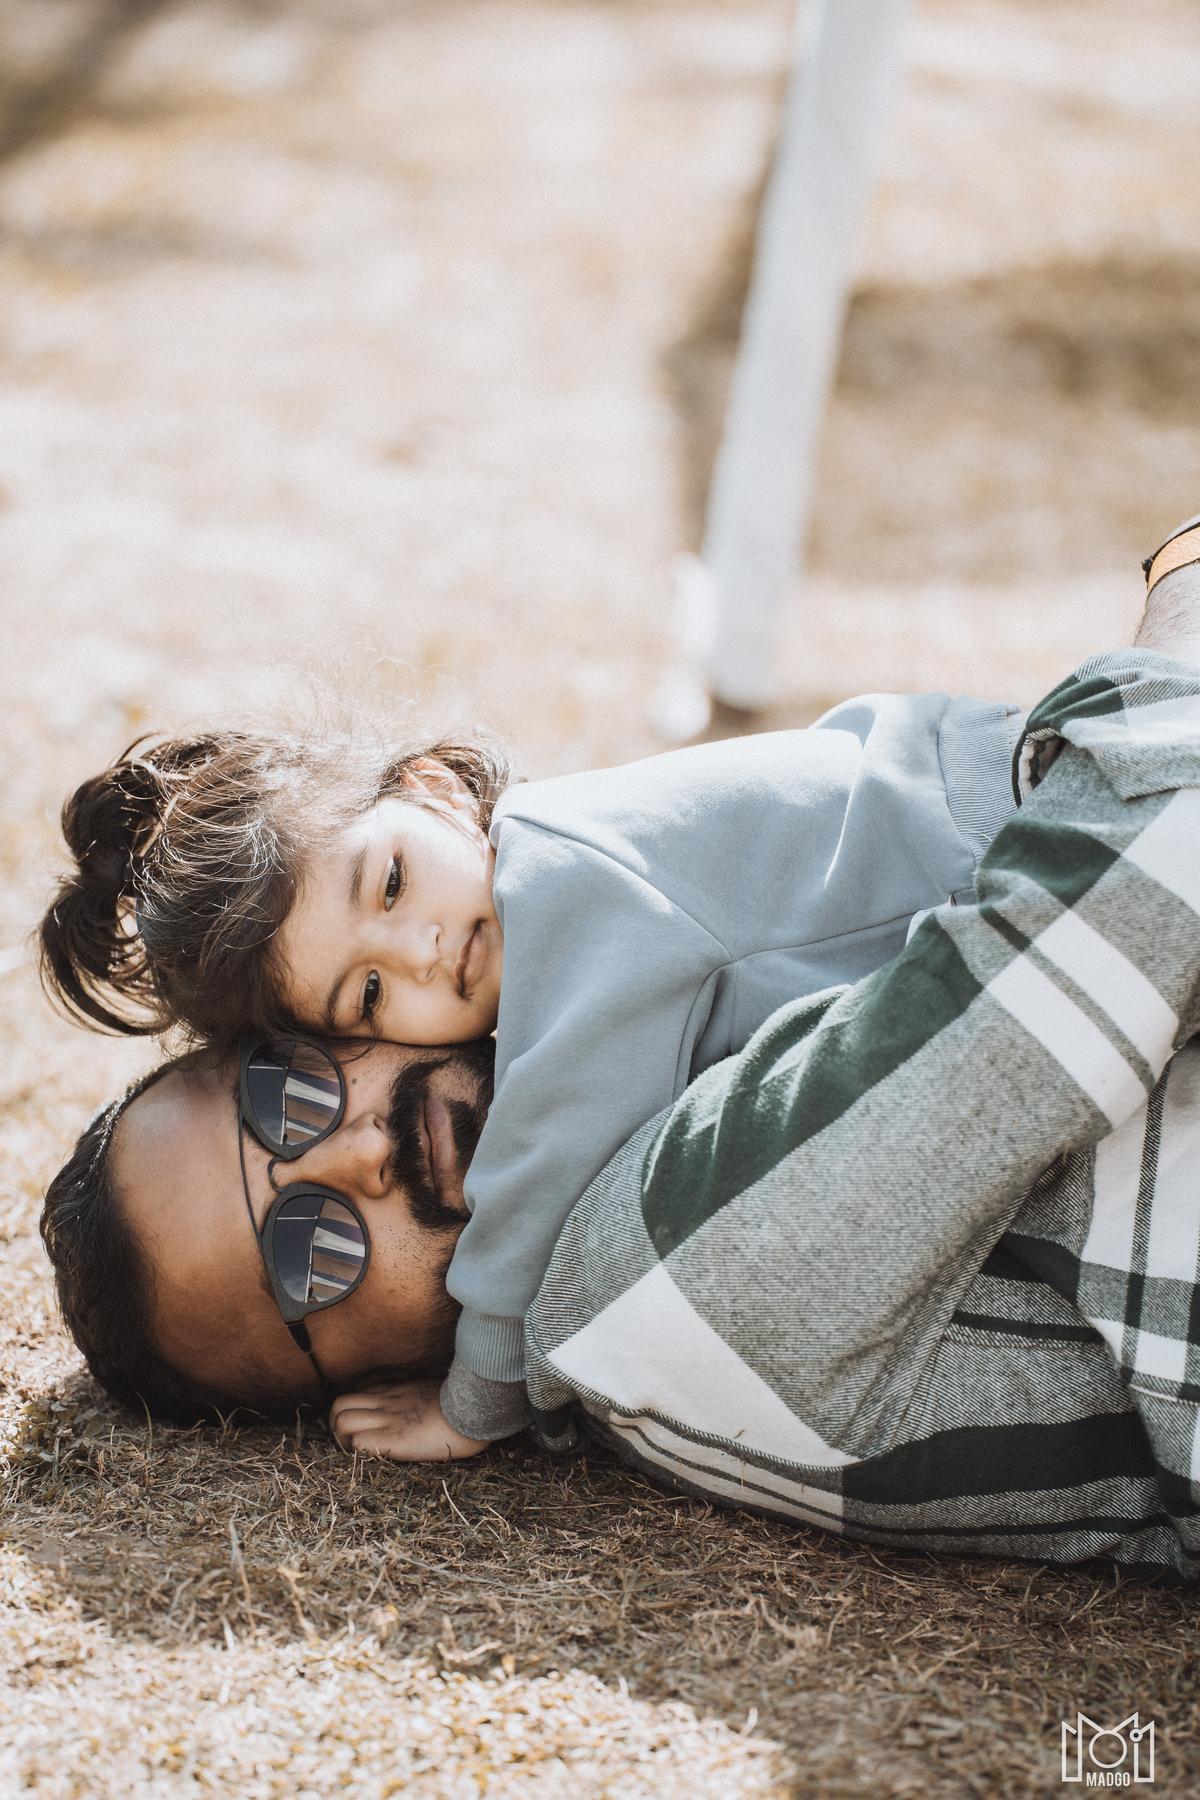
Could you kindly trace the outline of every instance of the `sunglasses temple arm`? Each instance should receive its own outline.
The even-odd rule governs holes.
[[[287,1322],[287,1327],[295,1343],[309,1358],[320,1383],[324,1400],[327,1403],[335,1397],[335,1391],[322,1369],[312,1349],[310,1335],[304,1320]]]

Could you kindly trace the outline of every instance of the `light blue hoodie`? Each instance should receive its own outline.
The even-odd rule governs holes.
[[[505,939],[494,1099],[465,1187],[472,1215],[454,1254],[446,1285],[464,1307],[442,1405],[451,1424],[473,1438],[503,1435],[524,1422],[524,1390],[494,1387],[523,1381],[523,1323],[567,1215],[597,1173],[646,1120],[676,1098],[699,1072],[739,1049],[781,1004],[870,973],[902,949],[914,913],[972,895],[977,861],[1014,805],[1010,760],[1023,718],[1017,707],[937,695],[860,697],[836,708],[809,730],[763,734],[672,752],[629,765],[511,787],[499,802],[490,832],[496,851],[494,899]]]

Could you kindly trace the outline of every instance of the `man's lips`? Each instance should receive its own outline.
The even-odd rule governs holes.
[[[454,978],[460,994],[465,998],[467,991],[475,985],[483,952],[483,945],[480,927],[477,923],[463,945],[455,965]]]

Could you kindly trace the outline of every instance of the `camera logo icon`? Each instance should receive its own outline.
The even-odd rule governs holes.
[[[1112,1727],[1101,1725],[1082,1712],[1077,1712],[1074,1723],[1063,1720],[1061,1728],[1062,1781],[1100,1788],[1125,1788],[1137,1783],[1152,1783],[1155,1777],[1155,1720],[1141,1721],[1137,1711]]]

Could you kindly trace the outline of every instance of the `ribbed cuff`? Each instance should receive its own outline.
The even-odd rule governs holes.
[[[493,1381],[475,1374],[456,1359],[440,1390],[439,1399],[442,1411],[448,1423],[465,1437],[489,1441],[512,1435],[529,1424],[533,1416],[525,1384]]]
[[[1015,804],[1012,777],[1013,755],[1024,727],[1025,715],[1016,705],[959,699],[947,709],[939,734],[938,751],[948,808],[955,826],[977,862],[1012,812]]]
[[[457,1325],[455,1355],[475,1374],[499,1382],[523,1382],[525,1378],[524,1319],[480,1314],[464,1307]]]

